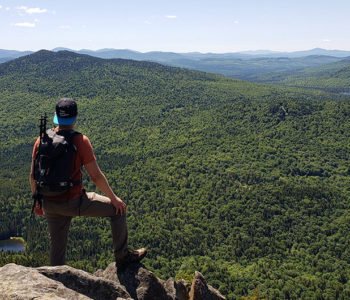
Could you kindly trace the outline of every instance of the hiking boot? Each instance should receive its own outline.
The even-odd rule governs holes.
[[[116,267],[120,270],[124,269],[130,264],[141,261],[146,255],[147,254],[147,250],[146,248],[142,248],[137,250],[132,250],[128,249],[128,253],[122,258],[118,259],[116,259]]]

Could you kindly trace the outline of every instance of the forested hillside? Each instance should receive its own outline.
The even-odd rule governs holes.
[[[271,299],[345,299],[350,297],[350,270],[349,233],[350,226],[349,179],[350,97],[318,91],[258,84],[200,72],[128,60],[107,60],[66,52],[41,51],[0,65],[0,154],[0,238],[23,236],[27,243],[27,252],[20,254],[0,252],[0,265],[10,262],[33,266],[48,264],[48,243],[45,219],[30,217],[31,200],[28,180],[32,145],[38,134],[38,118],[45,112],[53,115],[55,103],[62,96],[74,97],[78,101],[79,112],[77,129],[90,137],[99,163],[117,194],[128,204],[128,220],[131,246],[148,246],[149,254],[145,261],[147,267],[164,277],[188,278],[196,270],[201,271],[211,284],[230,299],[252,296]],[[68,249],[68,264],[91,271],[106,266],[113,260],[111,235],[108,220],[76,218],[72,224]],[[94,189],[92,182],[86,178],[87,191]]]
[[[280,85],[319,89],[339,93],[350,93],[350,59],[348,58],[340,61],[326,64],[321,66],[310,68],[295,72],[274,72],[262,74],[255,74],[246,79],[254,81],[267,83],[280,84]]]
[[[263,77],[263,74],[274,72],[295,72],[323,65],[341,60],[340,58],[328,56],[318,56],[309,56],[293,58],[285,57],[255,57],[253,56],[241,58],[227,57],[214,57],[203,59],[175,59],[162,62],[163,63],[174,66],[188,68],[201,71],[220,74],[230,77],[246,80],[250,80],[258,75]]]

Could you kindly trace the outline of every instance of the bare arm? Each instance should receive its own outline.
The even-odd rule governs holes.
[[[118,197],[115,194],[110,187],[107,180],[105,176],[100,169],[96,161],[94,161],[90,163],[85,165],[85,169],[86,169],[90,177],[95,184],[101,192],[107,196],[111,201],[113,205],[116,209],[116,213],[121,212],[119,213],[124,214],[126,211],[126,204]]]

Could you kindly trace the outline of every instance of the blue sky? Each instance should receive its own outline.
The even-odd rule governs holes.
[[[94,50],[104,48],[129,49],[145,52],[149,51],[198,52],[215,52],[219,53],[266,49],[278,51],[287,51],[306,50],[318,47],[328,49],[350,50],[350,0],[344,0],[226,0],[171,0],[148,0],[144,1],[136,0],[121,1],[102,0],[98,1],[64,0],[57,1],[39,0],[0,0],[0,49],[31,50],[50,49],[57,47],[65,47],[78,50],[83,48]]]

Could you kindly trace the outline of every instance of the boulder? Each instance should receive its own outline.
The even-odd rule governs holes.
[[[207,285],[206,281],[202,274],[196,270],[194,279],[193,279],[191,288],[190,293],[190,300],[222,300],[226,299],[220,292],[209,285]]]
[[[14,299],[18,300],[41,299],[73,299],[71,300],[80,299],[92,299],[87,296],[80,294],[73,290],[66,287],[61,283],[51,279],[41,274],[35,269],[25,267],[11,263],[0,268],[0,291],[1,299]]]
[[[98,270],[95,274],[107,279],[112,280],[119,283],[123,285],[133,299],[142,300],[168,300],[175,299],[169,294],[165,287],[165,282],[155,276],[152,272],[148,270],[140,263],[136,263],[129,265],[125,270],[121,271],[116,268],[115,263],[111,263],[104,271]]]
[[[131,299],[129,294],[123,286],[114,281],[95,276],[91,274],[84,271],[80,270],[67,266],[62,266],[48,267],[46,266],[37,268],[38,272],[56,281],[60,282],[69,288],[79,293],[96,300],[124,298],[122,299]]]

